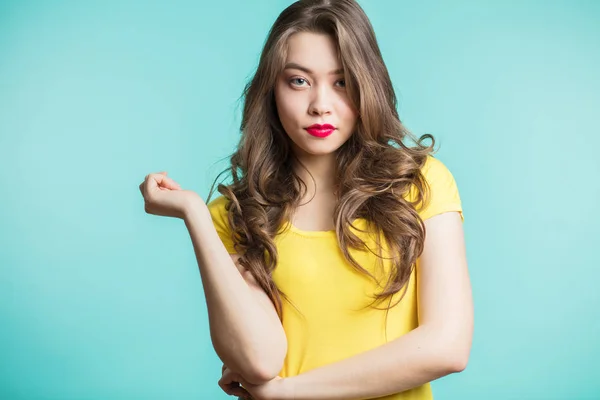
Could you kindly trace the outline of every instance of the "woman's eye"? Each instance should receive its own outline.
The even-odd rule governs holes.
[[[302,78],[293,78],[289,81],[293,84],[297,86],[302,86],[303,83],[307,81],[306,80]]]
[[[304,84],[308,84],[307,80],[303,78],[293,78],[289,80],[290,83],[295,86],[303,86]],[[344,79],[337,81],[336,84],[340,87],[345,88],[346,84]]]

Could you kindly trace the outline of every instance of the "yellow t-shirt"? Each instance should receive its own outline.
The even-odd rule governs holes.
[[[386,324],[385,311],[366,307],[372,300],[372,295],[382,290],[372,279],[354,269],[344,258],[338,246],[335,231],[303,231],[290,224],[286,224],[287,228],[274,238],[280,260],[273,273],[273,279],[278,288],[283,291],[292,303],[282,300],[282,323],[288,340],[288,351],[280,377],[294,376],[315,368],[342,360],[382,345],[418,327],[418,318],[416,284],[417,274],[415,269],[410,279],[406,294],[402,301],[390,310]],[[458,190],[453,176],[441,161],[429,155],[422,171],[430,187],[430,201],[428,206],[418,212],[423,220],[443,212],[456,211],[463,214]],[[227,221],[225,206],[227,199],[221,196],[210,202],[209,207],[215,227],[230,254],[235,253]],[[361,266],[379,278],[389,270],[389,262],[384,262],[383,272],[377,265],[378,258],[369,252],[350,249],[351,254]],[[433,399],[429,383],[410,390],[381,398],[388,400],[420,400]],[[367,244],[371,249],[376,250],[374,236],[354,230]],[[366,229],[366,221],[359,219],[354,223],[358,229]],[[391,300],[394,305],[402,291]],[[377,308],[385,308],[386,302]]]

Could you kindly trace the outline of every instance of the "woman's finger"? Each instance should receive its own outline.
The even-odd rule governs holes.
[[[226,391],[224,390],[227,394],[234,396],[238,396],[240,398],[247,399],[251,398],[251,395],[243,388],[239,386],[238,387],[234,387]]]
[[[177,183],[169,178],[167,178],[160,174],[150,174],[146,179],[140,186],[140,190],[145,199],[147,200],[152,197],[152,194],[158,190],[160,191],[165,189],[174,190],[180,190],[181,188]]]
[[[163,187],[165,187],[172,190],[176,190],[181,189],[181,186],[171,178],[167,178],[165,177],[162,181],[160,185]]]
[[[244,398],[251,398],[250,393],[242,387],[240,386],[240,382],[243,381],[242,377],[238,374],[233,372],[223,365],[222,370],[222,376],[218,383],[222,390],[227,394],[236,396]]]
[[[166,188],[173,190],[181,189],[180,185],[172,179],[167,176],[167,172],[158,172],[160,173],[150,174],[148,180],[151,186],[155,185],[159,187]]]

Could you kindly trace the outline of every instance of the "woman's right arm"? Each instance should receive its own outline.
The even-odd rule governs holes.
[[[287,349],[287,340],[280,320],[270,299],[249,273],[236,263],[239,256],[228,254],[214,227],[208,208],[203,201],[189,206],[185,213],[184,220],[190,234],[201,277],[207,304],[211,338],[216,353],[227,367],[243,376],[250,383],[259,384],[270,380],[277,376],[282,368]]]

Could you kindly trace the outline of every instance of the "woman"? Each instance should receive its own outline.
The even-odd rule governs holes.
[[[212,344],[224,364],[220,387],[229,394],[258,399],[363,399],[383,396],[387,399],[432,399],[430,381],[465,368],[470,350],[473,325],[472,303],[462,228],[462,209],[456,182],[444,164],[432,156],[434,141],[430,134],[415,140],[398,119],[395,94],[368,18],[354,0],[300,0],[283,11],[271,29],[254,76],[245,89],[241,141],[231,160],[232,184],[217,186],[222,195],[207,204],[195,193],[183,189],[165,173],[149,174],[140,186],[149,213],[183,218],[192,238],[206,296]],[[413,139],[414,146],[406,145],[406,139]],[[432,139],[429,147],[423,144],[424,139]]]

